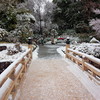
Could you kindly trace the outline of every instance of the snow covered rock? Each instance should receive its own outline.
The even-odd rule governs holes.
[[[90,41],[90,43],[100,43],[100,41],[93,37]]]
[[[0,51],[6,50],[8,48],[5,46],[0,46]]]

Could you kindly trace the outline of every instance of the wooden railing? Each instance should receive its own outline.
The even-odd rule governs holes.
[[[11,99],[14,100],[17,88],[23,78],[24,74],[25,73],[27,69],[30,64],[30,62],[32,58],[32,51],[33,50],[29,49],[24,53],[15,61],[9,66],[8,67],[8,68],[4,70],[6,71],[3,71],[0,75],[0,100],[8,100],[9,96],[13,98]]]
[[[100,59],[94,57],[90,55],[85,54],[71,49],[69,48],[67,48],[66,57],[68,58],[80,66],[80,68],[84,71],[86,71],[91,79],[96,80],[94,81],[100,85]]]

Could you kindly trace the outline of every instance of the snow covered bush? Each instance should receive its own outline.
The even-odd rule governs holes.
[[[19,43],[15,44],[12,48],[11,46],[7,48],[7,53],[8,55],[12,55],[18,53],[18,52],[22,52],[22,49]]]
[[[7,55],[12,55],[18,53],[18,50],[13,47],[8,47],[7,50]]]
[[[89,49],[87,45],[81,45],[83,46],[79,46],[79,47],[75,49],[83,53],[85,53],[89,54],[88,50],[89,52]]]
[[[89,55],[93,55],[95,57],[100,58],[100,45],[99,44],[95,44],[91,43],[90,44],[88,43],[83,43],[79,45],[74,46],[76,45],[72,45],[71,48],[80,52],[85,53]]]
[[[100,48],[96,48],[92,51],[94,52],[94,56],[100,58]]]

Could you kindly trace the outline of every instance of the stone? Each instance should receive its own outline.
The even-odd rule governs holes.
[[[0,51],[6,50],[8,48],[5,46],[0,46]]]
[[[5,62],[0,62],[0,74],[13,62],[9,62],[7,61]]]
[[[15,46],[15,47],[20,53],[22,50],[22,49],[20,45],[20,43],[16,43]]]

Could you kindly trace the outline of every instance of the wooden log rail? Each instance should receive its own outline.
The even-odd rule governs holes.
[[[17,88],[23,78],[24,74],[26,71],[29,65],[32,58],[32,54],[31,49],[29,49],[24,53],[15,61],[9,66],[7,67],[9,68],[5,69],[5,71],[0,74],[0,100],[8,100],[9,97],[13,98],[11,99],[14,100]]]
[[[100,59],[93,57],[93,56],[82,53],[75,50],[73,50],[69,48],[67,48],[66,57],[73,61],[74,62],[79,65],[82,70],[87,72],[90,78],[94,80],[94,81],[100,85],[100,68],[99,70],[100,66]],[[92,62],[99,66],[99,68],[95,68],[97,67],[93,65],[95,64],[90,63]]]

